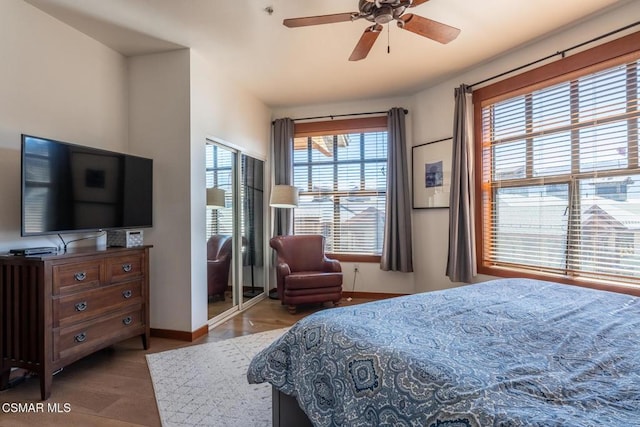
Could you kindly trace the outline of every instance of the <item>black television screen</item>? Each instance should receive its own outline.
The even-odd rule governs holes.
[[[123,228],[152,227],[152,160],[145,158],[26,135],[22,135],[22,207],[21,230],[22,236]]]

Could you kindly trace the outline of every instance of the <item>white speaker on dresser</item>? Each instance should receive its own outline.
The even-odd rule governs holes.
[[[144,245],[143,234],[143,230],[138,229],[134,230],[107,230],[107,247],[125,247],[127,248],[143,246]]]

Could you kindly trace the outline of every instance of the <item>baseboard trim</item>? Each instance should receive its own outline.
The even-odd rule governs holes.
[[[343,290],[342,294],[346,299],[347,297],[356,298],[371,299],[380,300],[385,299],[407,295],[408,294],[388,293],[364,292],[351,292]]]
[[[152,337],[172,339],[183,341],[192,342],[208,334],[209,329],[209,325],[207,324],[192,332],[163,329],[159,329],[151,328],[150,333]],[[365,292],[354,292],[342,291],[343,298],[358,298],[378,300],[402,296],[407,294],[387,293]]]
[[[171,330],[165,329],[159,329],[151,328],[150,333],[151,336],[154,337],[172,339],[183,341],[192,342],[208,334],[209,326],[210,325],[206,324],[198,329],[192,332]]]

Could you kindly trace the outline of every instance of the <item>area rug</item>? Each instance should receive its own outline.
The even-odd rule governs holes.
[[[288,328],[284,328],[245,336],[146,355],[161,420],[164,427],[181,426],[207,426],[223,427],[271,426],[271,389],[269,384],[248,384],[246,377],[247,368],[253,356],[285,332]]]

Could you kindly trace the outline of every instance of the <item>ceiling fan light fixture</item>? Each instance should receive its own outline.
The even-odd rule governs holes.
[[[388,23],[395,19],[394,15],[393,10],[390,6],[383,6],[374,11],[374,22],[381,25]]]

